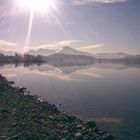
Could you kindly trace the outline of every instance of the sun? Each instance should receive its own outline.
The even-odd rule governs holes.
[[[48,10],[50,8],[54,6],[54,4],[53,0],[17,0],[21,7],[28,8],[28,9],[33,11],[44,12]]]

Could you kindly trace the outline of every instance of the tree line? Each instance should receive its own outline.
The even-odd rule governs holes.
[[[28,54],[21,55],[16,53],[14,54],[16,55],[11,55],[11,56],[9,55],[5,55],[1,53],[0,54],[0,62],[7,63],[13,63],[17,62],[15,63],[20,62],[43,62],[43,57],[40,55],[35,56]]]

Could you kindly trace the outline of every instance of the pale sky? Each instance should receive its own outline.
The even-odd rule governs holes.
[[[44,3],[45,4],[38,4],[38,6],[43,6],[42,10],[34,6],[34,10],[31,11],[32,4],[28,7],[22,4],[21,5],[21,1],[28,1],[26,0],[0,0],[0,50],[11,51],[16,51],[21,52],[27,49],[32,49],[45,48],[54,49],[62,47],[66,45],[70,46],[77,49],[94,53],[115,52],[122,52],[129,53],[140,54],[140,0],[48,0],[53,3],[48,6]],[[43,0],[40,0],[40,3],[43,3]],[[32,1],[34,0],[27,0]]]

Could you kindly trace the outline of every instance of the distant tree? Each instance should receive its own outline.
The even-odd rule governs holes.
[[[21,55],[17,53],[15,53],[14,61],[17,62],[22,62],[22,55]]]
[[[27,62],[31,62],[29,63],[36,62],[42,62],[43,61],[42,57],[43,58],[41,55],[35,56],[27,54],[24,54],[23,56],[17,53],[16,52],[14,56],[5,56],[4,54],[0,53],[0,62],[14,63]]]
[[[41,62],[42,60],[42,56],[38,55],[39,56],[28,55],[30,54],[24,54],[24,59],[23,57],[24,62]]]

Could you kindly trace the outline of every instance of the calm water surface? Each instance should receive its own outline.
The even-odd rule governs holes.
[[[26,87],[31,91],[31,94],[39,95],[44,99],[53,104],[61,104],[60,109],[65,111],[82,119],[87,120],[95,120],[99,128],[106,130],[112,133],[116,140],[140,140],[140,65],[124,64],[103,63],[100,63],[89,66],[81,66],[59,67],[55,67],[47,64],[37,65],[24,65],[22,64],[17,66],[12,64],[0,66],[0,73],[5,76],[10,80],[15,81],[15,86]]]

